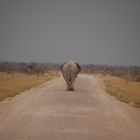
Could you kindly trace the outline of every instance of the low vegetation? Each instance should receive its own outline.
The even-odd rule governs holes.
[[[14,72],[10,73],[4,72],[0,72],[0,101],[8,97],[12,97],[27,89],[28,89],[38,84],[40,84],[53,78],[57,76],[57,73],[54,71],[49,71],[51,72],[47,71],[49,72],[41,74],[40,75],[36,74],[32,74],[22,73]]]
[[[106,90],[106,91],[112,95],[116,96],[116,98],[131,105],[136,107],[140,107],[140,82],[132,81],[131,80],[127,81],[125,80],[127,79],[115,76],[107,75],[105,76],[103,76],[105,82]]]

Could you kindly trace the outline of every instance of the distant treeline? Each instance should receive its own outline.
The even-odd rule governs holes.
[[[83,65],[82,68],[83,72],[89,73],[93,73],[95,74],[100,73],[106,75],[104,74],[109,74],[115,76],[122,77],[128,80],[130,80],[139,81],[140,83],[140,66],[121,66],[105,65],[96,65],[90,64],[88,65]]]
[[[59,65],[58,64],[46,63],[41,63],[31,62],[27,63],[23,62],[5,62],[1,61],[0,64],[0,72],[6,72],[8,73],[19,72],[31,74],[42,74],[50,70],[57,70],[59,69]]]

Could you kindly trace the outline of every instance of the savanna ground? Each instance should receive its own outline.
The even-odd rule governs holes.
[[[57,72],[53,71],[49,71],[49,72],[42,74],[39,75],[35,74],[27,74],[18,72],[14,72],[9,74],[5,72],[0,72],[0,101],[1,101],[6,98],[15,96],[16,95],[22,92],[23,91],[24,91],[31,88],[32,87],[47,81],[50,80],[55,77],[58,76]]]
[[[112,95],[113,95],[119,100],[129,104],[135,107],[140,107],[140,82],[132,81],[128,81],[127,79],[120,77],[108,75],[103,75],[105,76],[101,76],[104,80],[106,91],[107,92],[111,94]]]

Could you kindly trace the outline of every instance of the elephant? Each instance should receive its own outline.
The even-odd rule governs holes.
[[[64,78],[67,86],[67,90],[69,91],[73,91],[74,90],[75,78],[79,78],[77,76],[81,70],[81,67],[78,62],[74,61],[70,60],[72,61],[67,61],[62,64],[61,67],[61,71]]]

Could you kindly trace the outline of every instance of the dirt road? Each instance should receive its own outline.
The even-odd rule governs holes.
[[[76,82],[75,89],[77,90],[73,92],[69,91],[65,91],[65,85],[64,81],[62,77],[52,80],[42,85],[36,87],[17,96],[10,100],[6,100],[0,103],[0,140],[140,140],[140,109],[134,108],[126,104],[116,100],[116,99],[105,92],[102,80],[92,76],[84,75],[80,75]]]

